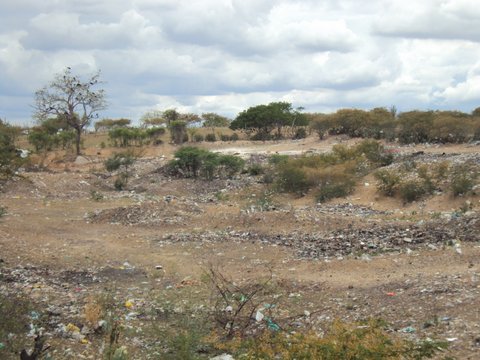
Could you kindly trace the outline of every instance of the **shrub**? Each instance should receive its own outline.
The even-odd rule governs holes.
[[[231,155],[220,155],[218,161],[219,165],[223,168],[221,172],[225,173],[227,177],[230,177],[239,172],[242,170],[245,164],[245,161],[241,158],[237,156]]]
[[[8,124],[0,120],[0,179],[7,179],[14,175],[15,171],[21,166],[24,161],[18,155],[16,151],[15,144],[15,134],[14,132],[15,128]]]
[[[301,127],[297,128],[295,133],[293,137],[293,139],[302,139],[307,137],[307,132],[305,128],[304,127]]]
[[[205,137],[205,141],[210,142],[216,142],[217,138],[216,140],[216,135],[213,133],[208,133]]]
[[[448,342],[428,340],[413,342],[397,338],[389,332],[384,320],[372,320],[365,322],[351,324],[339,321],[334,322],[328,329],[325,336],[320,337],[313,332],[274,332],[265,329],[258,337],[244,339],[230,342],[231,346],[231,351],[236,353],[236,357],[247,360],[260,359],[323,359],[327,360],[342,359],[368,360],[373,359],[422,359],[431,358],[438,352],[448,348]]]
[[[450,187],[454,197],[467,194],[471,192],[474,188],[477,182],[479,175],[478,168],[470,164],[467,163],[465,164],[456,165],[451,172]]]
[[[304,170],[296,165],[294,162],[288,162],[279,165],[275,183],[277,188],[281,191],[287,192],[294,193],[301,195],[308,191],[312,184],[308,182],[306,174]]]
[[[167,166],[169,171],[174,174],[186,177],[202,177],[210,180],[216,176],[229,177],[242,170],[244,164],[244,160],[236,156],[230,155],[222,155],[198,148],[194,147],[183,147],[175,153],[175,159],[170,162]]]
[[[131,151],[126,151],[128,152],[117,153],[112,156],[105,161],[105,166],[106,170],[110,172],[115,171],[120,169],[121,171],[118,176],[114,183],[115,189],[119,191],[123,190],[127,187],[128,181],[130,174],[129,169],[131,165],[135,162],[135,157]]]
[[[104,163],[106,170],[110,172],[117,170],[122,166],[126,168],[133,164],[135,159],[134,158],[132,153],[128,152],[124,152],[120,153],[116,153],[111,157],[107,159]]]
[[[152,134],[156,134],[155,132],[160,130],[156,129],[151,129],[146,131],[152,131],[152,133],[148,136],[147,132],[137,128],[118,127],[113,129],[109,130],[108,135],[113,144],[113,146],[126,147],[133,145],[142,145],[144,140],[148,137],[153,138]]]
[[[252,176],[256,176],[259,175],[264,174],[265,171],[262,165],[258,164],[253,164],[249,166],[247,170],[248,174]]]
[[[122,174],[115,179],[114,186],[114,188],[118,191],[124,190],[127,186],[128,181],[128,177]]]
[[[407,180],[400,183],[398,190],[401,199],[406,203],[415,201],[419,199],[427,193],[427,192],[422,181],[416,180]]]
[[[289,156],[288,155],[274,154],[270,156],[268,160],[269,164],[276,165],[283,164],[287,162],[289,158]]]
[[[221,134],[220,136],[220,140],[224,142],[228,141],[230,140],[230,136],[229,135]]]
[[[329,199],[344,197],[352,193],[355,187],[356,182],[353,174],[346,170],[345,166],[335,166],[332,168],[324,169],[315,173],[315,179],[316,185],[319,189],[316,194],[316,200],[320,202],[331,200]]]
[[[250,135],[250,140],[255,141],[265,141],[274,139],[274,136],[271,134],[267,132],[261,131],[259,131],[257,132],[251,136]]]
[[[361,154],[365,156],[375,167],[382,166],[387,166],[393,162],[393,154],[387,152],[382,144],[377,141],[373,140],[364,140],[354,147],[357,154]]]
[[[397,190],[401,180],[400,176],[395,172],[391,170],[381,169],[374,173],[374,176],[377,181],[377,189],[385,195],[388,196],[394,196]]]
[[[203,142],[204,140],[204,136],[201,134],[195,134],[193,138],[193,141],[196,142]]]
[[[237,133],[233,133],[230,137],[230,141],[238,141],[239,139],[239,135]]]
[[[433,125],[429,132],[429,140],[433,142],[448,143],[461,143],[466,142],[472,138],[474,133],[474,122],[468,118],[464,118],[448,113],[438,113],[433,120]]]
[[[188,141],[187,125],[186,122],[177,120],[176,121],[172,121],[169,125],[169,129],[171,137],[171,140],[176,144],[181,144],[187,141]]]
[[[29,315],[32,309],[32,305],[24,299],[25,297],[14,295],[7,296],[1,293],[0,294],[0,341],[6,348],[0,348],[0,357],[5,358],[17,359],[21,349],[24,347],[27,342],[25,329],[28,328],[32,321]],[[17,355],[14,357],[15,352]]]
[[[311,114],[310,127],[312,130],[316,132],[320,140],[323,140],[325,136],[333,126],[332,116],[327,115],[323,114]]]
[[[415,143],[421,143],[429,141],[429,134],[431,130],[433,125],[434,113],[431,111],[426,112],[418,111],[409,111],[411,112],[406,112],[399,115],[399,124],[400,128],[398,133],[399,141],[404,144]]]
[[[100,201],[104,199],[104,195],[101,193],[95,190],[91,190],[90,192],[90,196],[92,200],[96,201]]]

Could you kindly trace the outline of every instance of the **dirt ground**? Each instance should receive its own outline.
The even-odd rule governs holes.
[[[265,185],[248,176],[238,180],[205,182],[200,180],[170,179],[157,170],[169,160],[176,148],[166,144],[143,149],[127,191],[114,191],[111,176],[103,170],[102,161],[115,150],[92,147],[85,150],[85,161],[65,161],[61,154],[52,154],[44,161],[49,171],[25,172],[9,184],[0,196],[0,205],[8,211],[0,220],[0,290],[23,293],[46,308],[56,305],[62,314],[57,323],[82,322],[82,307],[88,296],[114,284],[119,297],[141,299],[157,289],[187,280],[200,281],[202,272],[212,266],[220,267],[226,276],[236,281],[259,277],[271,268],[276,280],[284,284],[288,297],[298,297],[297,307],[313,313],[319,322],[336,319],[351,321],[381,317],[401,336],[414,340],[429,338],[447,341],[450,345],[447,355],[460,359],[477,359],[480,352],[480,221],[478,217],[479,197],[453,199],[449,194],[438,195],[428,200],[404,206],[400,200],[378,196],[372,177],[364,178],[353,195],[320,206],[310,197],[297,198],[285,195],[272,195],[273,209],[260,212],[256,207],[265,192]],[[257,143],[247,141],[201,145],[216,151],[242,155],[247,159],[256,154],[293,154],[328,151],[336,143],[350,144],[355,141],[331,137],[322,143],[312,136],[304,140]],[[94,340],[84,341],[59,336],[51,329],[50,343],[55,351],[55,359],[97,358],[98,347]],[[416,226],[420,228],[416,233],[432,231],[421,226],[434,220],[446,224],[450,221],[460,221],[458,228],[469,228],[466,234],[446,231],[441,239],[421,242],[404,235]],[[332,235],[332,243],[347,236],[352,229],[365,229],[363,243],[350,252],[335,244],[334,250],[310,256],[303,247],[321,247]],[[400,153],[457,154],[478,154],[479,147],[466,145],[402,147],[386,144]],[[369,239],[381,227],[400,229],[399,242],[391,251],[380,251],[377,242],[370,246]],[[78,303],[77,313],[64,315],[73,301]],[[458,212],[467,199],[471,209],[465,215]],[[102,199],[93,200],[94,192],[102,195]]]

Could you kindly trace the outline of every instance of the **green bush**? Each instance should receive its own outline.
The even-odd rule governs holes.
[[[397,360],[404,359],[418,360],[431,358],[439,352],[448,348],[448,343],[439,341],[427,340],[413,342],[395,337],[388,329],[384,321],[378,320],[370,320],[366,322],[351,324],[337,321],[330,325],[325,335],[321,337],[313,332],[274,332],[266,330],[256,337],[244,339],[235,339],[226,344],[222,344],[222,349],[228,348],[231,343],[231,350],[237,358],[248,360],[261,359],[283,359],[287,360],[302,359],[319,359],[323,360],[352,359],[358,360],[385,359]]]
[[[312,184],[308,182],[306,174],[304,170],[296,165],[293,161],[278,165],[278,171],[275,182],[276,186],[280,191],[294,193],[301,195],[305,193],[311,188]]]
[[[204,140],[204,136],[201,134],[195,134],[193,138],[193,141],[196,142],[203,142]]]
[[[320,183],[318,192],[316,194],[316,200],[320,202],[327,201],[334,198],[339,198],[346,197],[354,191],[356,183],[353,176],[347,176],[342,173],[341,174],[333,175],[333,174],[320,179]]]
[[[427,192],[422,181],[416,180],[408,180],[401,182],[398,188],[398,191],[401,199],[406,203],[412,202],[418,200],[427,193]]]
[[[433,126],[434,115],[433,111],[421,112],[423,111],[412,111],[408,112],[402,113],[399,116],[399,127],[398,137],[400,142],[404,144],[415,143],[423,143],[429,141],[430,137],[429,135],[431,130]]]
[[[116,179],[114,183],[115,189],[119,191],[124,190],[127,186],[130,175],[130,167],[135,161],[135,157],[131,151],[116,153],[105,161],[104,164],[107,171],[112,172],[117,170],[121,170]]]
[[[268,160],[269,164],[276,165],[283,164],[287,162],[289,158],[289,156],[288,155],[274,154],[270,156]]]
[[[0,358],[13,358],[17,359],[21,349],[25,348],[27,343],[29,341],[26,336],[26,330],[32,322],[32,320],[29,314],[32,310],[32,305],[24,299],[25,297],[14,295],[7,296],[1,293],[0,294],[0,343],[4,344],[4,349],[0,348]]]
[[[241,171],[244,165],[244,160],[236,156],[230,155],[221,155],[207,150],[194,147],[183,147],[175,153],[175,159],[170,162],[167,166],[170,173],[186,177],[202,177],[206,179],[212,179],[216,176],[225,177],[230,177]]]
[[[177,120],[173,121],[171,121],[168,127],[170,132],[171,140],[176,144],[181,144],[185,142],[188,142],[187,123],[183,121]]]
[[[216,140],[216,135],[213,133],[208,133],[205,137],[205,141],[210,142],[216,142],[217,138]]]
[[[464,164],[456,165],[451,172],[450,184],[450,188],[454,196],[458,196],[467,194],[471,192],[477,184],[477,180],[479,176],[479,172],[478,167],[468,163]]]
[[[118,170],[119,168],[123,166],[123,167],[127,168],[134,163],[135,159],[132,153],[128,152],[120,152],[122,153],[117,153],[115,154],[111,157],[107,159],[104,163],[106,170],[110,172]]]
[[[249,175],[254,176],[260,175],[265,173],[265,171],[264,167],[260,164],[252,164],[248,167],[247,171]]]
[[[327,115],[323,114],[309,114],[310,120],[310,128],[317,133],[318,136],[320,140],[323,140],[325,136],[330,130],[333,126],[334,122],[332,120],[332,116]]]
[[[245,164],[245,161],[241,158],[237,156],[231,155],[221,155],[218,157],[218,161],[219,165],[223,168],[220,171],[225,174],[226,174],[227,177],[230,177],[237,173],[239,173],[243,168]]]
[[[239,139],[239,135],[237,133],[233,133],[230,137],[230,141],[238,141]]]
[[[304,127],[300,127],[298,128],[297,128],[293,137],[293,139],[302,139],[307,137],[307,132],[305,128]]]
[[[383,169],[375,171],[374,176],[377,181],[377,189],[382,193],[387,196],[394,196],[397,190],[401,180],[401,178],[396,171],[389,170]]]
[[[393,154],[387,152],[382,144],[377,141],[373,140],[364,140],[357,145],[356,145],[354,149],[357,154],[361,154],[365,156],[375,167],[382,166],[387,166],[393,162]]]
[[[220,136],[220,140],[224,142],[228,141],[230,140],[230,136],[229,135],[221,134]]]
[[[9,178],[14,175],[15,171],[24,163],[24,160],[19,157],[16,151],[15,144],[15,127],[12,126],[0,120],[0,180],[4,180]]]

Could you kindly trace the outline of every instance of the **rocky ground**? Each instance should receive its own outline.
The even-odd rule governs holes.
[[[107,332],[97,323],[115,316],[123,323],[120,341],[135,359],[161,358],[169,346],[154,340],[166,334],[171,323],[181,319],[204,319],[212,305],[212,292],[204,273],[215,267],[233,281],[249,284],[271,273],[276,285],[271,296],[278,301],[278,322],[288,319],[290,326],[312,328],[321,333],[334,318],[349,321],[380,318],[389,323],[391,332],[408,339],[434,339],[446,341],[451,345],[446,355],[461,359],[475,359],[480,351],[480,226],[478,197],[454,199],[446,194],[438,194],[427,201],[404,206],[399,200],[379,197],[371,178],[367,178],[349,198],[317,205],[312,199],[269,194],[259,178],[245,174],[231,180],[202,181],[169,178],[161,169],[170,156],[165,148],[136,161],[127,191],[114,191],[113,176],[102,169],[100,158],[90,155],[80,164],[52,164],[48,171],[24,172],[6,187],[0,198],[6,214],[0,218],[0,294],[7,299],[21,298],[27,316],[18,320],[32,327],[21,330],[29,336],[16,345],[19,350],[33,347],[35,332],[43,331],[53,359],[101,358],[109,342]],[[414,157],[417,162],[430,163],[437,161],[480,162],[477,147],[433,147],[396,147],[398,157]],[[323,152],[336,142],[332,140],[322,144],[310,140],[305,143],[297,142],[262,145],[215,146],[217,151],[243,153],[249,160],[252,149],[258,153],[298,151]],[[91,321],[98,298],[113,306],[114,310]],[[255,155],[255,161],[263,161],[265,156]],[[19,357],[6,352],[5,359]]]

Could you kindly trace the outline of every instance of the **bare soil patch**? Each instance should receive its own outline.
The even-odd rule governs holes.
[[[8,213],[0,219],[0,293],[5,294],[22,294],[51,316],[46,331],[56,359],[98,358],[103,338],[87,331],[83,342],[60,331],[60,327],[72,323],[81,329],[85,324],[84,307],[91,295],[109,293],[121,304],[130,299],[135,303],[134,309],[122,308],[128,326],[141,328],[146,321],[144,317],[166,292],[181,302],[183,296],[201,297],[202,272],[210,266],[220,267],[226,276],[238,281],[261,276],[266,266],[271,269],[283,295],[292,305],[291,312],[307,310],[315,314],[309,323],[320,329],[334,319],[353,321],[369,318],[381,318],[390,323],[397,335],[411,339],[433,338],[450,341],[449,355],[461,359],[476,359],[480,350],[480,242],[479,197],[457,198],[444,194],[405,206],[397,199],[384,198],[377,193],[371,176],[365,178],[352,196],[317,205],[311,197],[273,195],[271,207],[259,209],[258,205],[266,186],[257,178],[245,174],[231,180],[209,181],[171,178],[159,171],[177,148],[167,145],[146,148],[134,168],[128,191],[113,190],[113,178],[102,169],[102,162],[113,150],[91,147],[86,150],[90,163],[80,165],[58,159],[59,153],[46,162],[48,171],[25,172],[8,184],[0,199]],[[350,144],[356,141],[331,137],[322,143],[312,136],[304,140],[258,143],[245,142],[209,144],[212,150],[243,155],[296,154],[327,151],[336,143]],[[386,144],[402,154],[420,153],[417,159],[426,162],[445,157],[458,161],[468,157],[478,159],[478,148],[465,145],[403,147],[393,144]],[[142,347],[148,348],[142,337],[130,333],[123,339],[135,358],[142,358]],[[467,213],[459,210],[467,199],[471,205]],[[92,190],[103,195],[98,202],[92,198]],[[403,332],[404,328],[413,328],[413,332]]]

